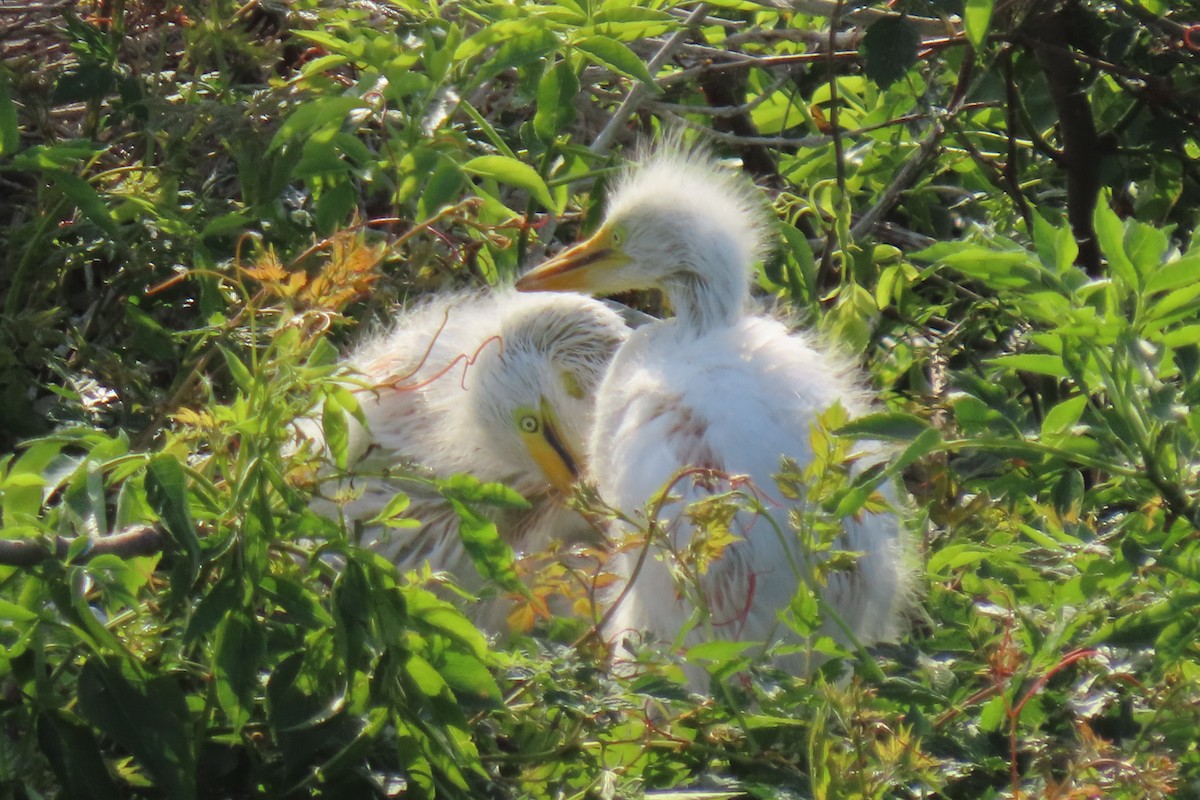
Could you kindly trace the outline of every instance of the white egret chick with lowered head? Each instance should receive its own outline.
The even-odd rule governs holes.
[[[540,553],[556,541],[574,543],[597,536],[589,524],[564,503],[576,478],[593,419],[594,397],[609,361],[628,333],[620,316],[600,302],[573,294],[522,295],[504,288],[488,294],[466,293],[441,296],[401,315],[390,329],[358,346],[346,361],[366,385],[356,393],[367,427],[352,421],[350,452],[352,468],[341,491],[362,492],[343,508],[349,520],[369,520],[401,490],[413,501],[404,515],[420,521],[420,528],[394,530],[375,525],[366,529],[363,542],[405,571],[428,561],[435,570],[449,572],[460,586],[477,593],[484,585],[458,533],[459,517],[446,499],[427,483],[404,475],[443,478],[465,473],[485,482],[500,482],[521,493],[532,505],[531,509],[490,511],[500,534],[517,553]],[[485,629],[500,633],[510,604],[499,598],[479,604],[470,614]]]
[[[763,256],[770,227],[764,198],[746,176],[720,166],[706,151],[670,145],[647,155],[619,177],[611,190],[602,224],[591,237],[525,274],[516,284],[521,291],[572,290],[598,295],[641,288],[660,288],[676,316],[639,327],[619,350],[600,389],[587,461],[601,498],[627,516],[637,516],[664,486],[692,467],[725,476],[745,476],[762,509],[739,511],[729,528],[736,538],[696,579],[707,607],[710,636],[766,643],[789,638],[777,612],[787,607],[801,581],[810,580],[813,558],[789,523],[789,503],[781,499],[775,479],[785,456],[804,466],[813,461],[809,435],[820,414],[839,402],[852,418],[870,411],[871,402],[853,368],[802,332],[790,332],[781,322],[753,311],[750,286],[753,264]],[[893,513],[863,513],[845,520],[836,547],[862,554],[849,571],[831,571],[819,594],[843,624],[826,619],[822,631],[847,644],[847,629],[863,645],[895,639],[910,580],[907,534]],[[607,634],[617,645],[631,635],[673,643],[695,610],[673,584],[668,553],[650,559],[632,550],[619,555],[617,571],[629,583],[618,606],[610,612]],[[684,552],[695,535],[680,504],[668,506],[659,518],[669,551]],[[709,490],[684,476],[674,487],[684,500],[701,499]],[[797,656],[780,663],[803,670],[809,661]],[[706,632],[696,627],[685,640],[688,645],[702,640]]]

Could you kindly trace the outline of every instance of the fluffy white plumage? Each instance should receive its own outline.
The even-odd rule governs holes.
[[[747,476],[775,524],[748,511],[740,511],[733,528],[741,536],[699,580],[715,636],[768,643],[781,635],[777,612],[787,606],[806,570],[804,553],[774,481],[784,455],[802,464],[811,463],[810,430],[819,415],[839,401],[852,417],[869,411],[870,401],[851,367],[802,332],[790,332],[782,323],[751,310],[750,274],[766,242],[767,214],[762,196],[747,178],[716,163],[704,152],[669,148],[650,154],[624,174],[612,191],[603,224],[592,237],[525,275],[517,284],[520,290],[579,290],[600,294],[638,288],[661,288],[676,317],[640,327],[619,350],[600,389],[587,463],[603,500],[635,516],[668,481],[690,466]],[[893,514],[868,514],[845,521],[840,547],[863,553],[852,572],[833,572],[821,596],[865,645],[896,637],[898,612],[907,596],[909,548],[903,528]],[[664,558],[646,559],[610,620],[609,634],[618,639],[631,632],[658,641],[673,642],[693,612],[677,591]],[[673,548],[685,549],[693,532],[675,504],[662,515]],[[627,579],[634,575],[638,552],[620,554],[617,571]],[[686,501],[702,496],[706,491],[684,480],[676,486]],[[825,630],[837,639],[847,641],[837,625],[826,623]],[[696,629],[687,641],[698,642],[705,633]]]
[[[357,393],[368,428],[353,423],[350,450],[354,465],[348,484],[363,493],[344,508],[349,520],[366,520],[376,515],[399,490],[413,499],[406,515],[423,522],[418,530],[366,529],[363,543],[406,570],[428,560],[434,569],[450,572],[463,587],[477,592],[483,585],[458,535],[458,517],[442,497],[423,483],[398,477],[407,471],[443,478],[460,472],[515,488],[532,503],[532,510],[493,514],[502,537],[518,552],[539,552],[557,540],[572,543],[596,536],[589,525],[561,502],[572,481],[592,425],[594,397],[610,358],[629,332],[617,314],[598,301],[572,294],[520,295],[506,288],[489,294],[463,293],[439,297],[400,316],[392,328],[363,342],[346,361],[368,386]],[[498,600],[479,604],[471,614],[487,630],[502,631],[508,603]],[[391,468],[397,477],[381,475]]]

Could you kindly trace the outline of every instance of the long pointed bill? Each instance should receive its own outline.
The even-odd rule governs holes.
[[[564,494],[570,494],[579,475],[578,460],[571,451],[557,429],[554,419],[547,406],[543,403],[542,424],[540,434],[533,434],[525,437],[524,441],[531,455],[553,486]]]
[[[568,249],[523,275],[514,285],[521,291],[576,291],[591,294],[602,294],[610,290],[620,290],[617,286],[610,284],[610,275],[615,268],[628,263],[630,259],[612,244],[612,236],[608,228],[602,228],[589,239]]]

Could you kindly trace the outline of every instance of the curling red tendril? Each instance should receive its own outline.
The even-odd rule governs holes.
[[[410,384],[404,383],[422,369],[428,360],[435,344],[442,334],[448,321],[451,309],[447,307],[442,321],[418,362],[412,369],[403,375],[381,384],[397,391],[414,391],[426,387],[445,375],[460,362],[464,362],[463,374],[460,383],[461,389],[466,390],[467,370],[476,363],[484,349],[493,342],[498,343],[502,356],[504,348],[503,337],[498,334],[487,338],[470,354],[462,353],[429,378]]]
[[[1186,48],[1193,52],[1200,52],[1200,24],[1195,24],[1185,28],[1182,39]]]

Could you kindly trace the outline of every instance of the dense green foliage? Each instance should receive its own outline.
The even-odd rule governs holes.
[[[528,2],[102,4],[25,20],[0,66],[0,542],[61,551],[0,570],[0,792],[3,797],[619,797],[672,788],[674,797],[1200,797],[1200,244],[1192,245],[1200,210],[1200,3],[1139,0],[824,2]],[[356,409],[335,362],[353,324],[385,315],[398,301],[454,286],[495,284],[593,222],[607,175],[639,138],[675,128],[701,129],[719,152],[740,158],[775,200],[780,239],[758,287],[862,359],[887,407],[843,431],[895,441],[923,548],[913,629],[898,646],[836,657],[812,681],[776,673],[726,643],[694,648],[687,658],[728,679],[709,701],[688,699],[675,664],[649,665],[637,678],[610,676],[581,619],[490,644],[424,575],[405,575],[358,546],[342,524],[309,510],[314,463],[288,446],[288,422],[320,407],[335,460],[345,449],[344,412]],[[836,469],[841,440],[829,438],[827,463],[783,479],[809,485],[830,510],[866,494]],[[451,486],[475,543],[490,544],[496,531],[471,509],[521,499],[462,477]],[[102,536],[151,532],[164,539],[161,553],[85,557]],[[790,623],[810,626],[816,605],[799,596]],[[504,548],[491,548],[494,573],[506,570]]]

